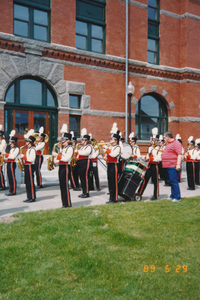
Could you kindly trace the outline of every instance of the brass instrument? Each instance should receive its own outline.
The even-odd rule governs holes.
[[[23,172],[24,172],[25,168],[24,163],[22,158],[19,158],[17,162],[17,164],[19,168],[20,171]],[[27,145],[24,145],[20,147],[20,151],[19,154],[22,154],[22,149]]]
[[[72,155],[71,164],[72,167],[76,166],[77,161],[77,157],[76,152],[78,150],[83,146],[81,142],[79,144],[78,142],[74,148],[73,157]]]
[[[52,171],[54,168],[54,156],[52,155],[51,157],[47,157],[46,161],[47,159],[47,169],[48,171]],[[53,147],[52,153],[53,152],[55,152],[56,146],[60,143],[55,143]]]
[[[44,142],[47,143],[49,141],[49,137],[46,133],[45,136]],[[32,135],[36,138],[36,142],[38,142],[38,139],[37,138],[39,137],[39,133],[35,133]]]
[[[4,162],[4,155],[2,153],[0,156],[0,167],[2,167]]]

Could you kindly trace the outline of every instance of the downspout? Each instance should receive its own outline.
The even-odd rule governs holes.
[[[128,119],[127,117],[128,113],[128,109],[127,92],[128,78],[128,1],[130,0],[126,0],[126,55],[125,72],[125,140],[127,144],[128,138],[128,130],[127,125]]]

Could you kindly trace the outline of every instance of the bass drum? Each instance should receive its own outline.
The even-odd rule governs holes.
[[[125,143],[122,145],[121,154],[121,158],[125,160],[128,160],[132,154],[132,148],[130,144]]]

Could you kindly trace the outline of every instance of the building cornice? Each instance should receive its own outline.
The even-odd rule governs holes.
[[[74,65],[82,66],[106,70],[124,73],[125,71],[125,58],[108,55],[98,54],[85,51],[81,51],[74,48],[58,45],[40,42],[16,37],[16,36],[0,33],[0,50],[8,54],[8,52],[23,55],[30,54],[48,59],[60,61],[62,64],[71,63]],[[168,80],[178,82],[180,83],[189,81],[195,83],[200,83],[200,70],[188,67],[180,68],[158,65],[154,65],[144,62],[129,59],[128,72],[133,75],[148,78],[148,77],[160,80]]]
[[[160,14],[163,15],[165,15],[171,17],[176,18],[180,20],[184,19],[185,18],[189,18],[200,21],[200,16],[195,15],[190,13],[185,13],[181,15],[174,13],[164,10],[160,10]]]

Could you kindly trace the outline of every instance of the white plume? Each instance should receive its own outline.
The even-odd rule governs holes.
[[[0,123],[0,130],[2,130],[2,125]]]
[[[200,144],[200,139],[196,139],[195,144],[195,145]]]
[[[40,136],[43,132],[44,134],[44,127],[42,127],[44,126],[40,127],[39,132]]]
[[[92,135],[93,134],[89,133],[90,139],[92,139]]]
[[[117,127],[117,123],[113,123],[112,129],[111,129],[110,133],[115,134],[113,133],[117,133],[118,129]]]
[[[12,137],[15,135],[15,130],[13,130],[11,131],[9,136]]]
[[[180,134],[176,134],[176,140],[182,139],[181,138]]]
[[[27,134],[24,135],[25,140],[26,139],[30,137],[28,136],[32,136],[34,133],[34,129],[32,129],[28,131]]]
[[[67,132],[67,124],[63,124],[61,130],[60,131],[62,134],[66,132]]]
[[[193,136],[191,136],[188,138],[188,142],[191,142],[193,140]]]
[[[163,139],[163,135],[160,135],[159,138],[160,141],[164,140]]]
[[[81,136],[84,137],[82,136],[87,135],[87,129],[85,128],[84,127],[81,131]]]
[[[74,136],[74,131],[71,131],[70,134],[72,135],[72,139]]]
[[[152,134],[153,136],[158,134],[158,128],[156,127],[155,126],[152,130]]]
[[[129,139],[132,139],[134,136],[134,132],[131,132],[129,136]]]

